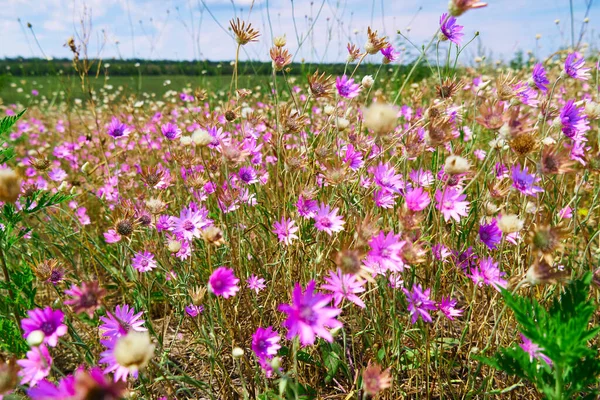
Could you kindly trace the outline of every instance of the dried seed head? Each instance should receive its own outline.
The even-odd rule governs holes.
[[[213,225],[212,225],[201,231],[203,240],[204,240],[209,244],[211,244],[215,246],[219,246],[225,243],[223,233],[221,229]]]
[[[523,157],[532,152],[537,146],[538,142],[534,134],[523,133],[515,136],[509,143],[510,148],[515,152],[518,156]]]
[[[196,287],[188,289],[188,292],[191,298],[194,305],[199,306],[203,303],[203,300],[207,292],[207,291],[206,287]]]
[[[37,171],[41,172],[45,172],[46,171],[50,168],[51,164],[48,158],[43,155],[38,153],[39,154],[35,157],[30,157],[29,162]]]
[[[237,117],[236,113],[232,110],[227,110],[225,113],[225,117],[227,121],[231,122],[235,120]]]
[[[498,221],[498,226],[503,233],[507,234],[520,231],[522,228],[523,230],[524,223],[517,215],[513,214],[505,214],[500,217]]]
[[[379,37],[377,31],[373,31],[369,26],[368,28],[368,39],[365,45],[365,49],[367,53],[372,55],[377,53],[381,50],[389,45],[386,37]]]
[[[553,253],[564,250],[564,246],[563,242],[569,232],[564,224],[559,224],[555,226],[546,225],[536,226],[528,232],[527,243],[532,246],[533,250],[549,264],[553,264]]]
[[[478,0],[449,0],[448,10],[450,15],[457,17],[461,15],[470,9],[475,9],[485,7],[487,6],[487,3],[482,2]]]
[[[449,175],[454,175],[461,174],[465,173],[469,171],[471,166],[470,162],[466,159],[462,157],[456,155],[452,155],[445,159],[444,172]]]
[[[356,45],[348,43],[347,45],[348,55],[348,61],[349,63],[355,61],[361,57],[360,50]]]
[[[131,220],[127,219],[125,219],[117,222],[115,227],[118,234],[122,236],[129,236],[133,233],[134,229],[134,224]]]
[[[372,130],[374,134],[379,135],[385,134],[393,132],[397,125],[398,109],[394,106],[390,104],[375,102],[365,109],[363,111],[363,123],[367,128]]]
[[[230,22],[230,26],[235,36],[236,42],[241,45],[244,45],[250,42],[258,41],[257,40],[260,34],[257,30],[253,29],[250,23],[247,24],[236,17],[236,21],[232,20]]]
[[[164,202],[159,198],[152,197],[145,202],[147,208],[150,213],[155,215],[160,214],[166,210],[166,203]]]
[[[452,79],[446,78],[441,85],[436,85],[436,89],[438,96],[442,99],[447,99],[452,97],[463,87],[463,81],[456,82]]]
[[[316,98],[330,98],[333,92],[333,82],[330,75],[326,76],[324,72],[320,74],[318,70],[308,77],[309,88],[313,97]]]

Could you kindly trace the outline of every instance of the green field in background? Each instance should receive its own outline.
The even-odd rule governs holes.
[[[125,94],[135,94],[141,99],[145,98],[144,93],[153,94],[160,98],[168,90],[180,91],[185,87],[202,88],[210,91],[229,90],[231,76],[195,76],[172,75],[170,76],[125,76],[92,78],[91,82],[96,91],[106,85],[113,86],[107,92],[113,92],[121,86]],[[0,99],[3,104],[19,103],[26,106],[32,102],[40,99],[43,95],[50,101],[58,102],[65,101],[72,102],[76,99],[85,99],[79,78],[72,76],[37,76],[33,77],[13,77],[0,88]],[[256,86],[261,86],[262,90],[266,89],[273,78],[267,75],[245,75],[239,77],[238,84],[240,88],[248,88],[254,90]],[[35,99],[31,94],[32,90],[37,90],[39,94]],[[284,84],[282,79],[278,76],[278,84]],[[16,84],[15,88],[10,84]],[[167,85],[166,81],[171,81]]]

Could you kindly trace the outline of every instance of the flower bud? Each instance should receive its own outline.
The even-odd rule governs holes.
[[[370,88],[373,86],[374,82],[374,80],[372,76],[371,75],[367,75],[365,76],[364,76],[361,82],[362,86],[366,88]]]
[[[34,330],[36,331],[32,331],[27,337],[26,340],[28,344],[32,347],[38,346],[42,344],[45,338],[45,335],[43,331],[39,330]]]
[[[238,347],[234,347],[232,350],[232,355],[234,359],[238,359],[242,357],[244,355],[244,351],[242,348]]]

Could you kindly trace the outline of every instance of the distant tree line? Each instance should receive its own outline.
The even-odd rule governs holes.
[[[103,60],[90,60],[91,67],[89,73],[90,75],[133,76],[140,74],[147,76],[157,76],[182,75],[191,76],[206,75],[210,76],[229,75],[233,74],[233,65],[228,61],[183,61],[130,59],[126,60],[118,59],[105,59]],[[0,76],[5,75],[17,77],[34,76],[53,76],[58,74],[71,75],[77,74],[70,59],[55,59],[49,60],[37,58],[6,58],[0,60]],[[304,75],[318,69],[333,75],[342,75],[346,66],[342,64],[326,64],[294,63],[289,66],[288,75]],[[245,61],[239,64],[239,75],[270,75],[272,71],[271,62]],[[357,73],[361,76],[368,74],[374,75],[380,67],[380,64],[371,64],[365,63],[359,66]],[[422,64],[415,72],[413,77],[416,82],[430,75],[430,70]],[[400,75],[408,73],[412,65],[394,65],[393,68],[401,68]],[[350,74],[355,66],[350,64],[347,68]]]

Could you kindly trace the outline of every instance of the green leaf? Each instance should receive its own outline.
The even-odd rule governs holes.
[[[24,109],[16,115],[12,116],[7,116],[3,117],[0,121],[0,135],[4,134],[9,132],[12,127],[21,117],[26,111],[28,109]]]

